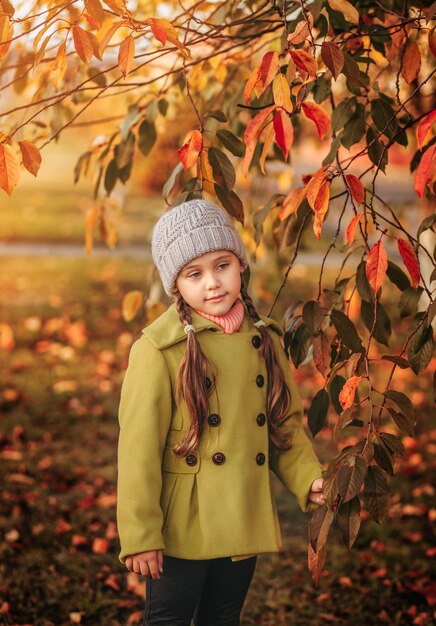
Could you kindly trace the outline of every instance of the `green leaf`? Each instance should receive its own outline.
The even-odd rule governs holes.
[[[126,140],[122,141],[116,146],[114,151],[116,164],[119,171],[127,166],[131,162],[133,158],[134,150],[136,139],[135,135],[129,130]]]
[[[212,169],[214,181],[219,185],[226,188],[230,191],[234,186],[236,179],[235,171],[231,162],[225,153],[221,150],[212,146],[208,152],[208,159]]]
[[[183,165],[180,161],[175,167],[172,172],[170,176],[166,182],[163,187],[163,197],[166,203],[167,202],[169,195],[171,191],[174,186],[177,176],[183,171]]]
[[[115,159],[113,158],[109,163],[107,167],[105,172],[104,183],[104,187],[109,196],[110,192],[111,193],[115,186],[118,175],[118,171]]]
[[[379,301],[377,301],[376,310],[376,320],[377,320],[373,329],[374,317],[374,303],[369,303],[362,299],[361,302],[361,315],[366,327],[369,331],[373,330],[373,335],[374,338],[380,343],[389,347],[389,341],[391,334],[391,321],[384,308]]]
[[[144,119],[140,125],[138,131],[138,145],[139,149],[144,156],[148,155],[155,143],[157,138],[157,135],[154,123],[146,119]]]
[[[327,418],[329,406],[329,394],[325,389],[321,389],[315,394],[308,412],[308,426],[314,438],[320,430],[324,427]]]
[[[414,433],[414,424],[404,415],[400,412],[397,411],[391,407],[387,407],[387,410],[391,416],[395,424],[396,424],[400,431],[412,437]]]
[[[309,524],[309,540],[314,551],[317,552],[325,545],[334,517],[334,512],[324,504],[313,511]]]
[[[432,213],[434,214],[428,216],[423,220],[419,226],[417,233],[417,239],[419,240],[420,236],[425,230],[430,229],[434,231],[434,227],[436,220],[436,213]]]
[[[297,329],[293,336],[292,341],[290,347],[290,355],[294,365],[296,368],[306,359],[309,349],[311,336],[309,331],[303,322]]]
[[[233,154],[239,157],[243,156],[244,152],[244,148],[242,142],[230,131],[226,129],[221,129],[216,132],[218,138],[224,146],[226,148]]]
[[[371,100],[371,117],[377,129],[384,134],[390,139],[394,136],[398,129],[398,125],[395,119],[393,108],[382,98]]]
[[[341,532],[345,544],[349,550],[351,550],[360,528],[360,512],[361,506],[359,497],[357,496],[346,502],[341,502],[338,509],[338,526]]]
[[[161,115],[165,117],[168,109],[169,104],[167,100],[165,98],[161,98],[157,103],[158,109]]]
[[[410,423],[414,425],[416,421],[415,411],[411,401],[406,395],[401,392],[394,390],[386,390],[383,395],[388,399],[395,403],[401,411],[401,412]]]
[[[331,92],[331,79],[327,79],[323,74],[316,81],[313,85],[312,90],[314,100],[317,104],[321,104],[324,101],[330,96]]]
[[[224,187],[218,184],[214,184],[214,190],[217,197],[222,205],[227,211],[228,213],[236,219],[242,224],[244,223],[244,217],[243,206],[242,202],[235,192]]]
[[[390,281],[398,287],[402,291],[403,291],[411,286],[409,279],[403,270],[399,266],[392,262],[393,261],[388,260],[387,275]]]
[[[214,110],[209,112],[205,115],[205,119],[209,117],[216,119],[218,121],[223,122],[227,122],[227,118],[225,114],[222,111],[218,110]]]
[[[423,288],[418,286],[417,290],[410,286],[405,289],[401,295],[398,304],[401,319],[411,315],[415,315],[421,295],[423,292]]]
[[[399,357],[388,355],[382,355],[381,359],[395,363],[402,369],[406,369],[410,367],[410,363],[405,359],[401,357]]]
[[[80,156],[75,166],[74,171],[74,182],[75,184],[79,181],[81,173],[83,167],[85,175],[86,175],[92,153],[89,150]]]
[[[324,319],[324,312],[321,306],[319,301],[315,300],[311,300],[306,302],[303,308],[302,314],[303,320],[312,335],[316,335],[320,332],[322,323]]]
[[[380,432],[379,435],[383,442],[390,451],[394,456],[402,456],[404,453],[404,447],[401,439],[397,436],[390,433]]]
[[[368,468],[367,475],[364,484],[364,498],[366,507],[373,520],[380,524],[388,509],[390,501],[390,491],[386,480],[385,473],[379,468],[371,464]]]
[[[326,156],[323,160],[322,163],[323,166],[332,163],[336,158],[338,152],[341,145],[341,141],[340,137],[335,137],[332,141],[329,153]]]
[[[345,124],[343,132],[341,136],[341,142],[343,146],[349,149],[354,145],[359,142],[360,142],[365,133],[366,129],[365,121],[363,115],[358,117],[355,116]]]
[[[427,367],[432,358],[434,350],[434,339],[432,326],[424,322],[415,334],[411,337],[408,347],[408,359],[415,374],[418,374]]]
[[[340,468],[338,475],[338,490],[343,502],[346,502],[352,499],[358,494],[366,476],[367,469],[367,465],[365,461],[362,457],[357,456],[352,458],[352,464],[346,465]]]
[[[331,381],[329,388],[330,397],[333,405],[338,415],[342,413],[343,409],[339,401],[339,395],[346,381],[346,379],[340,375],[335,375]]]
[[[356,109],[357,101],[355,97],[351,97],[353,98],[348,98],[341,101],[338,106],[335,107],[332,113],[331,122],[332,131],[335,132],[339,131],[350,120],[354,114]]]
[[[384,442],[378,434],[374,433],[374,458],[378,465],[392,477],[394,473],[393,468],[393,455],[391,451]]]
[[[330,315],[331,320],[336,330],[341,341],[354,352],[364,352],[361,340],[352,321],[341,311],[333,309]]]
[[[373,293],[366,275],[365,266],[366,265],[364,261],[361,261],[357,267],[356,280],[356,284],[357,290],[361,298],[367,302],[373,302]]]
[[[357,82],[359,79],[359,67],[357,63],[351,56],[351,55],[344,51],[344,65],[342,70],[345,75],[347,79],[348,83],[352,84]]]
[[[366,140],[368,148],[368,156],[373,164],[380,168],[384,173],[387,164],[388,158],[388,152],[385,148],[383,143],[379,139],[375,139],[376,135],[372,128],[369,128],[366,134]]]

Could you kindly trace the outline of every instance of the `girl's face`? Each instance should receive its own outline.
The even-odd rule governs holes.
[[[224,315],[229,311],[239,294],[241,285],[241,273],[243,269],[238,257],[234,253],[224,250],[220,250],[207,253],[198,257],[187,264],[181,271],[176,280],[176,286],[185,301],[194,309],[213,315]]]

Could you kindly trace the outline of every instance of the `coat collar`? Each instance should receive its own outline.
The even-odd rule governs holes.
[[[180,322],[175,303],[173,303],[167,310],[149,325],[142,329],[142,333],[146,335],[158,349],[166,348],[171,346],[186,339],[186,335],[183,324]],[[210,329],[220,334],[225,334],[220,326],[196,313],[192,310],[192,321],[197,333]],[[257,332],[248,314],[244,303],[244,319],[238,332]],[[279,323],[273,319],[260,314],[260,318],[279,335],[283,335],[283,331]]]

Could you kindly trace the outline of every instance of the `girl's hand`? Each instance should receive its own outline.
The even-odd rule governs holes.
[[[318,478],[313,481],[310,489],[308,497],[309,500],[318,504],[324,504],[325,499],[322,493],[323,483],[323,478]]]
[[[163,553],[161,549],[159,550],[152,550],[134,554],[126,557],[125,564],[129,571],[144,575],[149,578],[160,579],[160,575],[163,571]]]

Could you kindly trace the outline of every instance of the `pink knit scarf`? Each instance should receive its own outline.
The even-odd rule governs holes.
[[[205,318],[217,324],[223,329],[225,333],[231,334],[235,332],[240,328],[244,315],[244,307],[241,300],[238,297],[230,310],[225,315],[214,315],[203,312],[196,309],[196,312]]]

